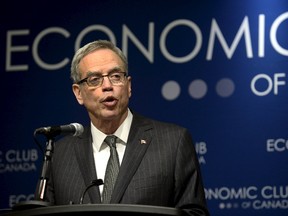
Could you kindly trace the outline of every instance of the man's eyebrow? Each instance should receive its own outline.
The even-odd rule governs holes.
[[[87,77],[95,75],[102,75],[102,73],[98,71],[88,71],[87,73]]]

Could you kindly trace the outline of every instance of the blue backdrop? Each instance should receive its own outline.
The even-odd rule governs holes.
[[[70,64],[74,51],[80,46],[95,39],[105,39],[112,40],[127,54],[129,62],[129,72],[132,77],[132,95],[130,107],[136,111],[150,117],[179,124],[188,128],[192,133],[202,170],[208,206],[213,216],[241,216],[245,215],[278,216],[287,215],[288,203],[288,174],[287,170],[288,154],[288,58],[288,2],[284,0],[198,1],[194,0],[172,1],[151,1],[147,0],[129,1],[110,0],[102,1],[70,1],[65,3],[58,1],[25,1],[3,0],[1,4],[0,22],[1,80],[0,90],[2,97],[1,109],[0,174],[1,184],[0,209],[9,208],[18,202],[32,199],[36,183],[41,171],[43,156],[33,139],[33,131],[41,126],[60,125],[78,122],[84,125],[90,123],[84,107],[79,106],[72,92],[70,76]]]

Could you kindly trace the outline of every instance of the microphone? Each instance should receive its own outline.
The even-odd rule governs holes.
[[[43,127],[36,129],[34,133],[37,134],[44,134],[44,135],[53,137],[62,134],[73,134],[73,136],[80,136],[84,131],[84,129],[82,125],[78,123],[72,123],[67,125],[55,126]]]
[[[85,195],[88,190],[89,189],[93,186],[99,186],[103,184],[103,180],[101,179],[95,179],[97,180],[92,180],[90,184],[86,187],[80,199],[80,200],[79,204],[83,204],[83,200],[85,196]]]

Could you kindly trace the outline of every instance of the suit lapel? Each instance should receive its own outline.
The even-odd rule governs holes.
[[[151,135],[152,125],[145,121],[145,119],[135,114],[134,114],[130,132],[129,135],[123,160],[119,171],[118,178],[115,184],[111,200],[111,203],[117,203],[119,202],[138,167],[151,141],[152,137]]]
[[[90,127],[87,127],[87,129],[81,137],[78,138],[82,140],[80,142],[75,144],[75,152],[79,166],[81,172],[84,179],[86,189],[89,185],[90,185],[92,180],[96,180],[97,178],[95,165],[94,160],[92,145],[92,140]],[[91,187],[87,192],[89,195],[91,203],[100,203],[101,201],[99,189],[98,187]],[[81,193],[82,196],[83,191],[84,193],[85,187]]]

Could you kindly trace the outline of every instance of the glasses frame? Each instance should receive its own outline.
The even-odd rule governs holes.
[[[128,76],[127,72],[122,71],[118,71],[116,72],[111,72],[105,75],[99,75],[99,79],[101,79],[101,83],[100,81],[99,85],[90,85],[88,81],[89,78],[95,76],[95,74],[93,74],[89,75],[76,83],[77,84],[79,85],[84,83],[85,82],[86,82],[88,86],[93,87],[100,87],[103,83],[104,78],[107,77],[112,85],[115,85],[115,83],[112,83],[114,82],[110,80],[109,76],[116,73],[124,74],[124,78]],[[122,83],[121,81],[120,83]]]

